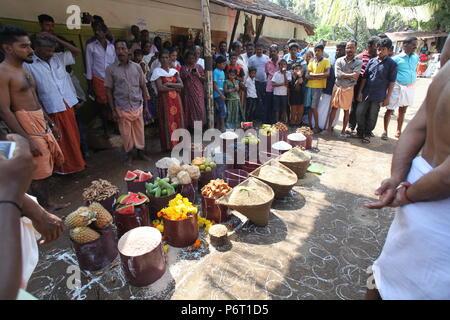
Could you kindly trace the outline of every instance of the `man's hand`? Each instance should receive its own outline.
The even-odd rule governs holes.
[[[42,215],[41,215],[36,219],[32,219],[32,223],[36,230],[40,233],[42,237],[38,244],[47,244],[59,238],[63,233],[64,229],[64,225],[62,219],[46,211],[44,211]]]
[[[112,108],[112,116],[114,121],[117,122],[119,120],[119,116],[115,108]]]
[[[383,107],[387,107],[389,105],[390,101],[390,97],[387,96],[384,100],[382,104]]]
[[[37,157],[42,156],[42,152],[40,150],[38,146],[34,141],[30,140],[28,140],[29,146],[31,152],[33,157]]]
[[[220,98],[225,101],[226,101],[226,99],[225,95],[221,94]]]
[[[36,37],[39,38],[47,38],[51,40],[57,41],[59,39],[56,36],[48,32],[40,32],[36,34]]]
[[[61,139],[61,134],[59,129],[56,125],[52,128],[52,132],[57,141],[60,141]]]
[[[363,98],[362,93],[358,93],[357,100],[358,102],[362,102],[363,100]]]
[[[383,181],[380,187],[374,193],[379,196],[379,201],[375,202],[368,202],[364,203],[364,207],[371,209],[380,209],[387,206],[395,206],[394,200],[396,199],[397,188],[400,183],[392,178],[390,178]]]

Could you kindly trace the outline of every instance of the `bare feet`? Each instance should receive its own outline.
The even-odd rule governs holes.
[[[145,153],[143,150],[138,150],[137,153],[137,158],[140,160],[146,161],[150,162],[151,160]]]
[[[131,153],[126,153],[125,160],[124,158],[124,163],[125,165],[130,167],[132,166],[132,162],[133,158],[132,157],[132,153],[130,152]]]
[[[400,130],[399,132],[398,130],[395,136],[397,138],[399,138],[401,134]]]

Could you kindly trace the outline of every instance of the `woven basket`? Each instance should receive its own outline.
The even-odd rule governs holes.
[[[308,157],[308,160],[304,161],[292,162],[288,162],[280,160],[281,156],[276,159],[277,160],[282,164],[289,168],[290,169],[297,175],[298,179],[302,179],[305,174],[309,166],[311,161],[311,157],[309,154],[305,153]],[[297,149],[301,151],[302,151],[301,148],[297,147],[293,149]]]
[[[292,183],[288,185],[283,185],[271,182],[267,180],[260,178],[259,175],[261,169],[266,166],[275,166],[281,168],[286,171],[287,174],[296,175],[293,171],[284,165],[279,162],[275,159],[272,159],[259,168],[250,173],[250,176],[258,179],[270,186],[273,190],[275,194],[275,198],[280,199],[281,199],[288,195],[289,192],[297,182],[297,179]]]
[[[271,187],[259,180],[251,177],[242,182],[236,187],[240,186],[245,187],[249,185],[249,183],[253,182],[266,191],[270,196],[270,200],[265,203],[257,205],[234,205],[229,203],[230,197],[233,191],[232,191],[227,194],[216,200],[216,205],[223,205],[235,210],[241,213],[247,217],[253,223],[258,226],[266,226],[268,223],[270,213],[270,209],[274,198],[274,193]]]

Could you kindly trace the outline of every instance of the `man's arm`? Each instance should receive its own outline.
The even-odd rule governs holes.
[[[20,286],[22,274],[22,254],[20,230],[20,222],[21,212],[14,205],[7,203],[1,203],[0,209],[0,300],[16,300]],[[16,142],[16,147],[13,159],[6,159],[0,155],[0,188],[0,200],[5,201],[13,201],[22,207],[23,194],[29,188],[31,181],[31,175],[35,168],[35,164],[33,160],[27,140],[17,135],[8,135],[7,139]]]
[[[79,56],[81,54],[81,50],[80,50],[76,47],[68,42],[63,40],[60,38],[52,34],[44,32],[42,32],[38,35],[43,36],[49,38],[64,46],[67,49],[75,56]]]
[[[413,160],[417,155],[425,143],[426,135],[426,106],[424,102],[413,119],[410,122],[401,136],[394,151],[391,168],[391,177],[383,181],[380,187],[374,193],[379,196],[379,201],[365,204],[366,207],[372,209],[378,209],[392,204],[396,196],[396,190],[400,183],[405,181]],[[413,188],[413,197],[415,192]]]

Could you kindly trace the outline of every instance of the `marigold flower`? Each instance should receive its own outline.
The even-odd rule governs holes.
[[[201,247],[201,241],[198,239],[197,239],[193,246],[197,248],[200,247]]]

